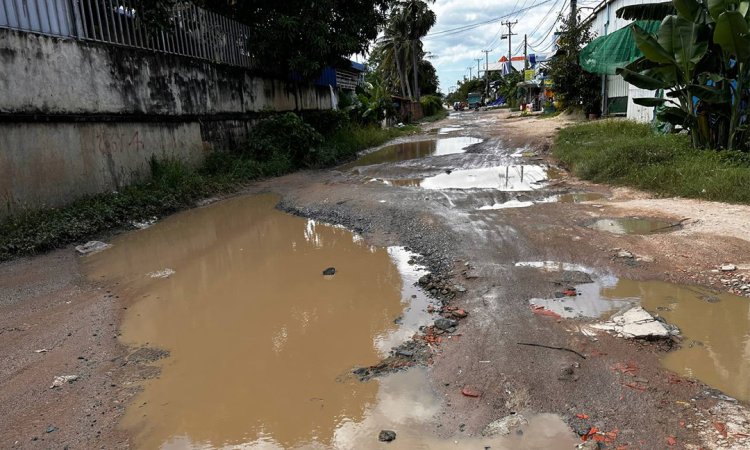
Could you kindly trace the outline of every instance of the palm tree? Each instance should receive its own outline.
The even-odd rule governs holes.
[[[435,24],[436,20],[436,16],[425,1],[421,0],[405,0],[399,3],[400,12],[403,16],[408,25],[408,38],[410,45],[412,64],[411,64],[413,80],[414,97],[417,101],[421,98],[418,82],[418,74],[419,66],[418,62],[424,54],[421,41]],[[436,0],[426,0],[432,4]]]
[[[399,11],[395,11],[391,14],[386,28],[384,34],[379,43],[379,49],[382,53],[382,57],[380,70],[387,74],[395,67],[399,86],[403,97],[412,97],[411,88],[408,81],[408,58],[406,57],[408,52],[408,24],[404,16]]]

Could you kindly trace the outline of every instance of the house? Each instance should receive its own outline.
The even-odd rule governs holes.
[[[654,0],[603,0],[590,15],[582,20],[582,24],[591,23],[591,31],[598,37],[581,51],[580,63],[583,68],[590,72],[601,74],[602,115],[623,116],[641,122],[647,122],[653,120],[654,108],[637,105],[633,102],[633,98],[654,96],[654,91],[643,90],[627,83],[621,76],[615,73],[615,69],[625,65],[641,56],[641,52],[637,49],[628,26],[634,22],[616,17],[617,10],[625,6],[654,3]],[[659,25],[659,21],[639,21],[639,26],[651,32],[657,32]]]

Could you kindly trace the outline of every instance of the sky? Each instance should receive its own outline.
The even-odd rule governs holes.
[[[508,52],[508,40],[501,38],[501,34],[507,34],[508,27],[501,25],[501,21],[519,22],[511,27],[514,34],[511,40],[514,56],[523,56],[523,36],[528,33],[529,53],[550,54],[560,13],[569,14],[569,0],[437,0],[431,7],[437,16],[437,22],[423,42],[426,51],[431,54],[430,59],[437,71],[440,81],[441,91],[447,94],[454,89],[457,81],[469,76],[469,66],[473,67],[471,75],[476,76],[477,60],[481,58],[480,67],[484,71],[485,55],[481,50],[490,50],[489,61],[497,61]],[[582,17],[586,17],[591,11],[590,7],[596,6],[601,0],[579,0],[578,5],[585,8],[578,13]],[[487,21],[493,19],[500,19],[495,22],[465,30],[454,30]]]

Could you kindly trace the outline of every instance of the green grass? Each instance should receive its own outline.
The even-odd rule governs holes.
[[[664,196],[674,196],[740,203],[750,203],[750,154],[737,152],[698,150],[692,148],[687,135],[661,135],[654,133],[649,125],[622,120],[606,120],[576,125],[561,130],[553,146],[553,154],[569,167],[576,176],[596,182],[635,187]]]
[[[438,112],[430,116],[425,117],[418,122],[423,123],[429,123],[438,121],[448,117],[449,113],[449,111],[443,108],[441,108]]]
[[[105,193],[79,199],[64,207],[22,212],[0,222],[0,261],[47,251],[73,243],[83,242],[94,236],[129,226],[131,222],[144,220],[155,216],[162,217],[171,213],[194,206],[198,200],[215,195],[227,194],[239,190],[248,182],[261,178],[283,175],[299,168],[286,154],[272,154],[261,162],[246,152],[219,152],[211,153],[200,168],[192,169],[178,161],[151,161],[151,176],[148,180],[125,188],[116,193]],[[358,151],[381,144],[393,138],[417,131],[416,127],[386,129],[348,125],[326,138],[320,149],[310,150],[309,167],[327,167],[353,158]]]

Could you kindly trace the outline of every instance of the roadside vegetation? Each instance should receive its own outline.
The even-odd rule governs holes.
[[[147,180],[111,193],[106,193],[82,198],[64,207],[22,212],[0,222],[0,261],[47,251],[73,243],[79,243],[93,236],[130,226],[135,222],[144,221],[195,206],[198,201],[212,196],[228,194],[240,190],[248,182],[266,177],[279,176],[299,169],[328,167],[353,158],[358,151],[381,144],[393,138],[414,132],[417,128],[413,126],[385,129],[351,120],[348,114],[340,111],[323,111],[303,114],[304,119],[293,113],[278,114],[259,121],[254,130],[253,139],[246,145],[234,151],[216,151],[209,156],[201,167],[194,169],[179,161],[150,161],[151,176]]]
[[[734,151],[708,151],[695,149],[688,134],[656,134],[649,125],[622,120],[607,120],[576,125],[561,130],[553,147],[553,154],[569,167],[576,176],[591,181],[638,188],[664,196],[675,196],[738,203],[750,203],[750,154]]]

